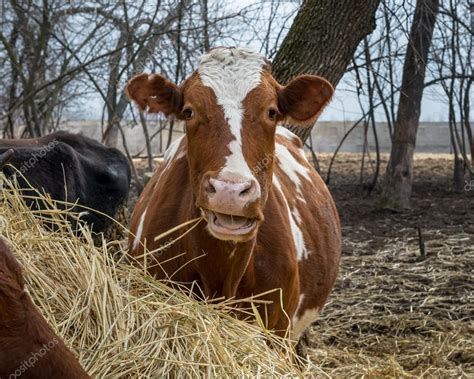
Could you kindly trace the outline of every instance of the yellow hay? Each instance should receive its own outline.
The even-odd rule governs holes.
[[[33,211],[24,205],[19,191],[6,180],[0,194],[0,234],[8,243],[23,267],[29,293],[47,320],[77,355],[82,365],[90,375],[97,377],[163,377],[169,375],[182,378],[199,376],[224,377],[289,375],[298,378],[313,370],[308,366],[302,372],[290,342],[263,331],[257,326],[236,319],[230,314],[231,303],[197,302],[185,293],[172,289],[150,277],[141,270],[126,263],[123,241],[102,242],[97,248],[89,231],[84,226],[80,238],[73,234],[66,220],[66,212],[58,210],[50,199],[37,198],[48,206],[46,211]],[[114,250],[113,256],[108,250],[112,245]]]

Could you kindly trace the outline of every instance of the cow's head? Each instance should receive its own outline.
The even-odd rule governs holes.
[[[314,121],[334,93],[330,83],[320,77],[307,75],[295,77],[287,86],[280,86],[272,76],[270,65],[261,55],[244,48],[217,48],[202,56],[198,69],[179,86],[156,74],[141,74],[131,79],[126,88],[127,95],[137,103],[140,109],[172,115],[185,121],[187,141],[187,156],[196,204],[202,211],[207,220],[210,233],[217,238],[224,240],[245,241],[254,237],[259,224],[263,219],[263,209],[271,187],[275,146],[275,132],[277,123],[286,120],[306,127]]]

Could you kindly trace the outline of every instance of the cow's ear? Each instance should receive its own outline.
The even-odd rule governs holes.
[[[162,76],[157,74],[149,74],[143,73],[132,78],[126,85],[125,92],[129,99],[133,100],[138,106],[141,111],[147,111],[151,113],[156,113],[163,112],[166,116],[171,115],[180,116],[182,105],[182,94],[179,88],[173,83]]]
[[[334,92],[333,86],[326,80],[320,77],[311,75],[302,75],[293,79],[285,86],[281,87],[278,91],[278,105],[280,113],[283,117],[283,122],[287,122],[291,124],[302,126],[307,126],[314,123],[324,108],[329,102]]]
[[[0,154],[0,169],[1,169],[11,160],[14,155],[14,150],[12,149],[10,149],[4,152],[5,153]]]

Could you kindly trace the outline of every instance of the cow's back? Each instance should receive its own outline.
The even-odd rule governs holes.
[[[7,378],[17,377],[40,378],[90,378],[82,368],[73,354],[66,346],[60,337],[55,334],[34,304],[25,289],[25,285],[20,265],[4,241],[0,237],[0,378]]]
[[[8,176],[14,175],[19,171],[21,175],[16,175],[21,188],[25,189],[25,195],[35,195],[34,191],[27,189],[31,187],[39,191],[50,195],[52,199],[72,203],[76,202],[88,208],[95,209],[113,218],[119,207],[127,199],[130,180],[130,168],[127,160],[123,154],[116,149],[106,147],[96,141],[80,135],[63,132],[56,132],[36,139],[12,140],[0,140],[0,154],[10,148],[14,149],[14,155],[9,164],[14,167],[5,166],[2,171]],[[94,226],[94,231],[103,231],[110,222],[106,216],[90,211],[83,215],[84,221]],[[85,211],[86,209],[78,207],[76,211]],[[29,205],[37,205],[34,201]],[[66,208],[59,203],[59,207]]]

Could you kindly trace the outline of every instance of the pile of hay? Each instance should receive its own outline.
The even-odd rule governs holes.
[[[178,292],[155,280],[139,269],[125,263],[123,241],[103,242],[100,248],[95,247],[90,233],[84,229],[81,238],[74,236],[65,220],[65,212],[58,211],[50,200],[41,199],[49,205],[46,211],[32,211],[24,205],[18,191],[6,180],[0,194],[0,234],[7,242],[24,268],[28,291],[50,324],[77,355],[82,365],[90,375],[97,377],[164,377],[170,375],[182,378],[202,376],[223,377],[286,375],[297,377],[307,374],[313,367],[307,367],[304,372],[294,363],[297,359],[290,342],[267,333],[259,328],[234,318],[229,312],[230,304],[197,302],[182,292]],[[52,231],[47,225],[52,222],[55,226]],[[115,251],[114,259],[109,250]]]

